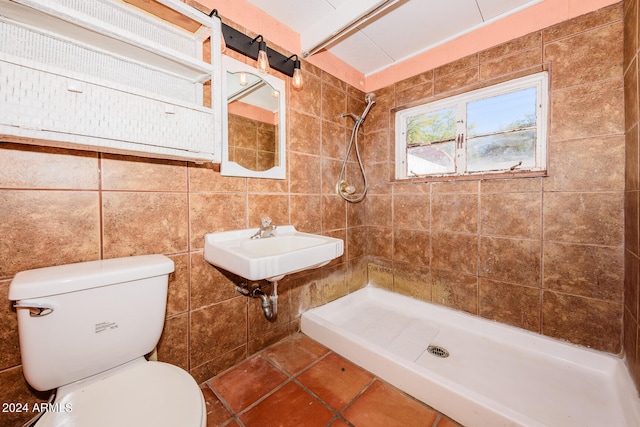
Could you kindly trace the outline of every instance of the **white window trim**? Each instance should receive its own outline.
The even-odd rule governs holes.
[[[548,72],[541,72],[531,75],[515,79],[487,87],[398,111],[395,116],[395,147],[396,179],[401,180],[407,179],[458,176],[476,176],[480,175],[540,171],[546,171],[546,154],[548,119]],[[456,164],[456,172],[452,173],[416,175],[409,175],[406,170],[407,154],[406,144],[407,118],[426,113],[450,107],[456,107],[458,118],[463,117],[463,122],[457,122],[457,135],[462,135],[464,149],[456,150],[456,163],[461,159],[466,167],[466,104],[473,101],[500,95],[532,87],[536,87],[536,98],[539,102],[536,106],[536,122],[537,126],[535,156],[537,165],[527,168],[518,168],[514,170],[501,170],[474,172],[458,171],[459,166]]]

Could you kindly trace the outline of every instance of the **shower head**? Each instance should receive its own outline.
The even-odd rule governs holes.
[[[376,97],[374,93],[367,93],[365,96],[365,100],[367,103],[367,105],[361,117],[361,122],[364,121],[364,120],[373,104],[376,102]]]
[[[371,92],[372,93],[367,93],[365,96],[365,102],[370,103],[375,103],[376,101],[376,96],[375,94]]]
[[[361,116],[358,116],[352,113],[346,113],[340,114],[340,118],[349,117],[353,118],[358,126],[363,122],[371,107],[376,101],[376,97],[374,93],[367,93],[365,96],[365,102],[367,102],[366,108]]]

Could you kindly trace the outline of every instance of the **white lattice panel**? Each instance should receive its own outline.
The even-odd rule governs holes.
[[[19,127],[35,138],[40,131],[98,138],[126,143],[141,144],[197,152],[212,152],[214,141],[214,125],[210,112],[203,108],[190,108],[186,106],[150,98],[97,84],[54,74],[25,66],[0,61],[0,124]]]
[[[196,102],[200,97],[198,92],[202,90],[200,84],[195,84],[190,80],[155,69],[84,46],[64,39],[53,37],[16,24],[12,22],[4,22],[0,16],[0,51],[21,58],[108,80],[115,83],[125,84],[163,96],[167,96],[187,102]]]
[[[0,141],[11,141],[11,136],[21,142],[122,153],[141,154],[150,157],[175,158],[199,161],[219,161],[221,140],[219,95],[220,73],[219,52],[212,52],[213,66],[200,61],[203,31],[185,38],[184,31],[131,8],[117,0],[97,0],[89,2],[78,0],[0,0]],[[112,25],[153,43],[137,45],[133,39],[123,45],[123,38],[112,39]],[[209,30],[213,46],[219,46],[219,21],[196,15],[196,20],[218,27]],[[202,106],[203,92],[202,81],[212,81],[213,109]],[[161,0],[186,13],[192,13],[183,4],[173,0]],[[65,8],[66,21],[54,14],[56,7]],[[33,10],[21,6],[22,1],[32,6],[49,5],[41,10]],[[101,20],[88,34],[83,28],[91,27],[92,20]],[[158,51],[148,49],[155,43],[162,44]],[[96,37],[97,28],[110,28]]]
[[[193,57],[198,57],[199,45],[192,36],[181,30],[170,25],[161,25],[157,20],[147,16],[143,13],[137,11],[130,6],[111,0],[48,0],[49,2],[70,8],[100,21],[105,22],[149,40],[163,45],[170,49],[182,52]]]

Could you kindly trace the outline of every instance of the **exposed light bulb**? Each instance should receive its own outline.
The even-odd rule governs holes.
[[[259,72],[263,73],[267,73],[270,67],[269,60],[267,54],[267,46],[262,35],[258,35],[258,36],[254,38],[251,42],[251,44],[258,42],[258,51],[256,67]],[[260,41],[257,40],[260,39]]]
[[[248,79],[246,73],[242,72],[240,72],[238,77],[239,83],[242,86],[246,86],[248,82]]]
[[[269,63],[266,51],[264,50],[259,50],[256,68],[257,68],[259,72],[263,73],[267,73],[267,72],[269,68]]]
[[[299,89],[302,87],[303,83],[302,74],[300,68],[294,68],[294,70],[292,78],[292,84],[294,88]]]

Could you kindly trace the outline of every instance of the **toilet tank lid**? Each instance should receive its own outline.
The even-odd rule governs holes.
[[[36,269],[20,272],[15,276],[10,285],[8,298],[14,301],[26,299],[50,296],[147,278],[171,273],[175,270],[173,261],[164,255],[143,255],[128,257],[84,262]]]

